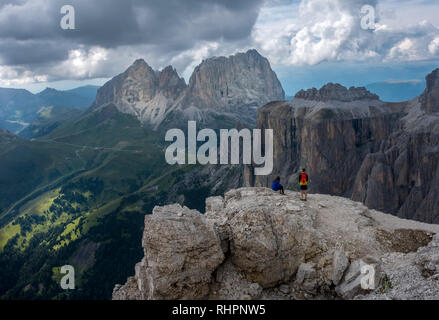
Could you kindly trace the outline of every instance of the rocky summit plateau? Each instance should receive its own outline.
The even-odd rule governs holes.
[[[345,198],[326,195],[312,194],[307,202],[300,201],[297,192],[287,191],[285,197],[265,188],[243,188],[227,192],[224,196],[207,198],[205,215],[177,204],[155,207],[152,214],[145,217],[145,226],[142,242],[145,257],[134,267],[135,274],[123,285],[115,285],[112,298],[118,300],[155,299],[439,299],[439,226],[407,220],[369,209],[362,204]],[[364,290],[361,285],[361,269],[365,264],[375,269],[375,288]]]

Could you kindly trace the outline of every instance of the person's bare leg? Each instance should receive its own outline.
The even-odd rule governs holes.
[[[302,201],[303,197],[303,190],[300,190],[300,198]]]
[[[305,190],[305,201],[307,201],[308,192],[309,191]]]

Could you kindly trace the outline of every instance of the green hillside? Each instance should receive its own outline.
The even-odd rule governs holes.
[[[177,202],[204,211],[204,198],[210,195],[223,192],[225,188],[212,187],[218,183],[213,169],[203,169],[198,166],[169,166],[164,159],[165,144],[162,135],[143,126],[132,116],[121,113],[112,105],[93,112],[89,111],[80,118],[60,126],[45,136],[29,141],[17,138],[5,148],[7,157],[0,158],[0,168],[6,168],[0,175],[4,180],[0,184],[9,187],[0,189],[0,197],[3,201],[0,216],[0,297],[4,299],[110,299],[114,284],[122,282],[133,273],[132,267],[142,256],[141,240],[145,214],[151,213],[154,206]],[[66,263],[75,266],[78,289],[70,292],[62,290],[56,280],[60,278],[59,268]],[[22,167],[13,167],[13,162],[18,160]]]

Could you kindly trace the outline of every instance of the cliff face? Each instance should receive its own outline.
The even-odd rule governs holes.
[[[406,115],[398,120],[399,129],[392,132],[382,144],[378,151],[367,155],[363,162],[359,171],[356,176],[352,198],[357,201],[362,201],[368,206],[392,213],[404,218],[414,219],[431,223],[439,223],[439,114],[424,111],[421,97],[405,104]],[[434,98],[427,96],[430,100]]]
[[[171,66],[159,71],[155,71],[142,60],[138,60],[122,74],[116,77],[104,85],[99,91],[93,108],[97,108],[113,102],[121,112],[128,113],[135,115],[144,123],[151,124],[156,128],[163,127],[176,127],[187,126],[187,120],[197,120],[201,126],[216,128],[224,124],[226,128],[235,126],[238,121],[249,126],[254,126],[258,107],[274,100],[283,100],[285,95],[281,85],[267,59],[263,57],[255,50],[250,50],[245,53],[241,53],[228,57],[217,57],[204,60],[194,71],[187,86],[183,80]]]
[[[364,110],[358,110],[358,117],[353,116],[348,104],[340,101],[336,108],[330,107],[325,103],[310,104],[310,101],[296,99],[292,102],[270,104],[260,109],[258,120],[258,127],[264,129],[274,129],[274,168],[273,175],[280,175],[291,187],[296,185],[296,174],[300,167],[306,167],[311,174],[313,192],[324,193],[347,196],[351,192],[354,178],[353,173],[359,170],[362,161],[366,155],[379,149],[381,141],[387,137],[392,130],[394,114],[388,113],[379,101],[365,101]],[[262,177],[256,177],[255,185],[260,186],[267,186],[272,181],[272,176]]]
[[[429,222],[439,223],[439,205],[438,198],[439,182],[438,159],[439,155],[438,140],[439,114],[432,111],[432,104],[425,101],[434,101],[438,86],[435,81],[435,72],[426,78],[430,84],[423,96],[408,102],[398,103],[384,103],[376,96],[362,88],[344,88],[339,85],[330,84],[319,90],[300,91],[291,102],[271,103],[259,109],[258,128],[274,128],[274,166],[273,175],[268,177],[253,177],[252,168],[246,167],[246,185],[268,186],[274,176],[279,175],[289,188],[297,188],[297,175],[301,167],[306,167],[311,178],[310,187],[311,192],[324,193],[349,197],[356,201],[361,201],[371,208],[395,214],[399,216]]]
[[[426,81],[426,89],[422,96],[420,97],[420,101],[422,108],[425,112],[430,114],[439,112],[439,69],[437,69],[427,76]]]
[[[439,297],[439,287],[434,279],[439,276],[439,238],[433,235],[439,231],[438,226],[401,219],[369,209],[359,203],[343,198],[313,194],[306,203],[299,201],[298,193],[289,191],[283,196],[265,188],[244,188],[227,192],[224,197],[207,198],[205,214],[177,205],[155,207],[153,213],[145,217],[145,227],[143,238],[144,258],[135,267],[135,275],[127,280],[126,284],[116,286],[112,297],[117,300],[144,299],[290,299],[341,298],[345,299],[360,298],[362,294],[384,299],[430,299]],[[370,291],[361,289],[361,267],[367,263],[375,269],[375,289]],[[385,275],[391,279],[394,291],[387,292],[388,282],[381,286],[381,281]],[[418,293],[416,287],[426,288]]]
[[[267,59],[263,57],[255,50],[250,50],[245,53],[241,53],[228,57],[216,57],[205,60],[195,69],[190,79],[188,88],[171,112],[175,118],[182,117],[189,120],[196,116],[197,120],[206,123],[211,122],[210,126],[218,127],[218,115],[224,115],[235,123],[239,121],[243,124],[254,126],[258,107],[275,100],[284,100],[285,94],[276,75],[272,70]]]

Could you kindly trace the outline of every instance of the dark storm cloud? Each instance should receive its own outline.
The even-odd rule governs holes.
[[[7,66],[44,64],[51,61],[55,63],[66,59],[70,49],[80,46],[84,48],[96,46],[112,49],[122,46],[150,45],[159,48],[157,55],[163,50],[176,52],[192,48],[199,41],[237,41],[248,37],[257,18],[262,0],[152,0],[143,1],[139,0],[15,0],[2,1],[0,8],[0,63]],[[62,30],[59,25],[61,19],[60,8],[67,3],[74,6],[76,13],[76,30]]]
[[[0,64],[5,65],[40,65],[57,61],[61,61],[68,58],[68,51],[74,48],[76,46],[70,43],[47,40],[40,40],[18,41],[11,39],[4,40],[0,40]]]

